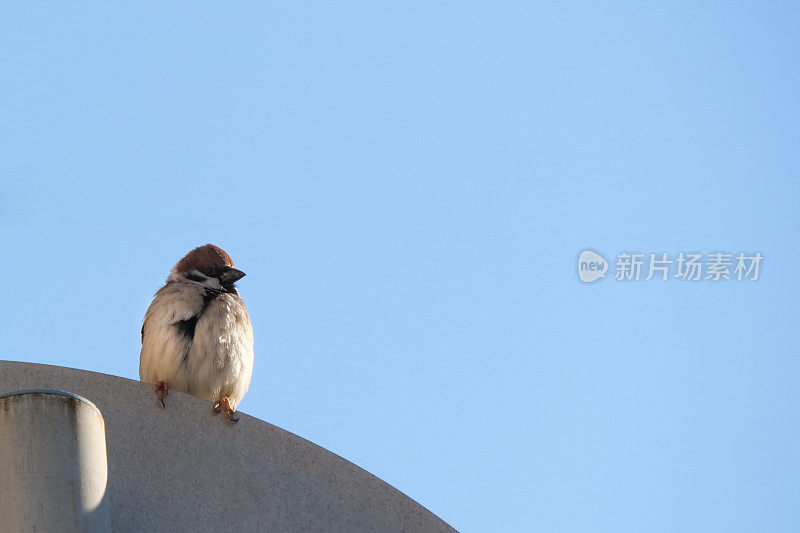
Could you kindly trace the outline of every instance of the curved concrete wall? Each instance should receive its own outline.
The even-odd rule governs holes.
[[[325,449],[270,424],[241,413],[240,422],[231,425],[223,416],[211,416],[209,402],[171,390],[166,411],[157,406],[151,385],[109,375],[46,365],[0,361],[0,394],[20,389],[43,388],[64,390],[87,398],[100,409],[105,419],[109,470],[108,493],[113,531],[371,531],[454,531],[451,527],[422,506],[369,473]]]

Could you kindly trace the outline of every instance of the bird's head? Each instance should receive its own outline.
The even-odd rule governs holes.
[[[234,283],[244,277],[245,273],[235,268],[233,261],[225,251],[213,244],[206,244],[192,250],[178,262],[172,270],[171,277],[181,277],[205,285],[214,286],[216,281],[226,290],[234,290]]]

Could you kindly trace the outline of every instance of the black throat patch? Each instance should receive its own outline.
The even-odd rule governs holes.
[[[203,305],[198,314],[188,319],[179,321],[175,323],[179,333],[187,339],[190,346],[193,340],[197,323],[210,302],[223,292],[211,289],[205,289],[203,297]]]
[[[176,323],[178,330],[179,334],[180,334],[188,339],[190,343],[192,342],[197,322],[200,316],[198,315],[185,320],[180,321]]]

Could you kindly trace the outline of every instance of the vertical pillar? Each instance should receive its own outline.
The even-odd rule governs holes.
[[[111,530],[109,505],[107,491],[107,463],[104,418],[98,408],[82,397],[62,391],[42,389],[33,389],[13,392],[0,396],[0,530],[7,532],[57,532],[70,531],[107,532]]]

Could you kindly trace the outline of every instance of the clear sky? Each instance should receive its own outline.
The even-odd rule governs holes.
[[[255,371],[241,410],[309,439],[379,476],[463,531],[786,532],[800,530],[800,355],[798,348],[800,149],[800,9],[794,2],[535,5],[528,3],[442,1],[401,3],[137,2],[5,4],[0,17],[0,177],[0,230],[7,283],[0,301],[1,358],[71,366],[137,379],[141,321],[148,304],[176,261],[194,246],[211,241],[227,250],[247,276],[239,284],[257,335]],[[759,280],[730,281],[614,280],[617,253],[762,253]],[[606,278],[587,285],[578,280],[577,255],[588,247],[611,262]]]

